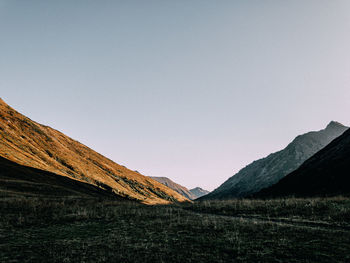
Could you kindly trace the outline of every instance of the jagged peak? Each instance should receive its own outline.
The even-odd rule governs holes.
[[[208,191],[200,187],[196,187],[192,189],[189,190],[192,191],[198,190],[201,191]]]
[[[326,129],[340,128],[344,128],[347,127],[339,122],[336,121],[332,121],[327,125]]]

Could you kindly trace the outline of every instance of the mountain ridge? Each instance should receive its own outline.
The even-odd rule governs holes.
[[[159,177],[151,176],[149,177],[153,179],[172,189],[183,196],[191,200],[195,199],[195,197],[189,190],[189,189],[181,185],[176,183],[170,179],[166,177]]]
[[[84,198],[88,197],[93,198],[107,198],[127,201],[126,199],[116,195],[111,191],[107,191],[93,185],[49,172],[35,168],[21,165],[4,158],[0,156],[0,165],[1,169],[0,174],[0,197],[56,197],[75,197]]]
[[[323,196],[341,195],[343,194],[350,195],[350,129],[347,130],[325,147],[308,159],[297,169],[283,178],[275,184],[262,190],[253,196],[256,197],[280,197],[293,195],[298,197]]]
[[[196,187],[194,188],[189,190],[192,194],[196,196],[196,200],[197,199],[201,197],[210,193],[211,192],[200,187]]]
[[[201,200],[212,199],[225,199],[246,197],[255,193],[278,182],[282,178],[299,167],[304,161],[320,150],[337,137],[346,131],[349,128],[335,121],[331,121],[326,127],[326,128],[319,131],[311,131],[298,136],[282,150],[272,153],[265,157],[254,161],[246,166],[233,176],[228,179],[220,186],[212,192],[199,199]]]
[[[188,201],[187,199],[156,181],[138,173],[130,170],[123,166],[116,163],[77,141],[50,127],[40,124],[21,114],[9,106],[1,98],[0,103],[0,156],[18,164],[35,168],[71,178],[75,180],[88,183],[104,189],[111,189],[117,195],[124,197],[138,200],[144,203],[150,204]]]
[[[151,178],[161,183],[177,192],[182,195],[191,200],[194,200],[210,192],[208,191],[207,191],[199,187],[194,188],[190,190],[187,188],[177,183],[176,183],[169,178],[167,177],[157,177],[153,176]]]

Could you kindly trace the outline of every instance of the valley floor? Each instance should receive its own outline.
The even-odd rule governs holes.
[[[191,204],[164,206],[147,206],[129,202],[101,201],[90,199],[61,199],[53,200],[34,198],[18,198],[0,199],[0,262],[182,262],[350,262],[350,198],[337,197],[324,199],[287,199],[262,201],[258,200],[244,200],[203,202]]]

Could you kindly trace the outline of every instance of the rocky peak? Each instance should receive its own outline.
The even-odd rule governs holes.
[[[342,124],[336,121],[332,121],[327,125],[326,129],[335,129],[344,128],[347,127]]]
[[[276,183],[288,174],[296,169],[306,160],[326,146],[336,138],[344,133],[349,128],[339,123],[332,120],[325,129],[318,131],[313,131],[297,136],[285,149],[271,154],[250,164],[244,168],[240,170],[237,174],[230,178],[219,187],[212,192],[202,198],[201,200],[218,199],[227,199],[248,196],[257,192]]]

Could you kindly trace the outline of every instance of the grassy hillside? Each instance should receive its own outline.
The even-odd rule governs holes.
[[[188,201],[185,197],[158,182],[115,163],[84,145],[70,138],[62,133],[47,126],[42,125],[24,116],[13,109],[0,99],[0,156],[22,165],[31,167],[47,171],[93,185],[108,191],[112,190],[116,194],[122,197],[136,199],[145,203],[151,204]]]
[[[34,168],[23,166],[8,160],[4,158],[0,157],[0,197],[39,197],[43,198],[52,197],[50,198],[60,197],[64,198],[71,197],[80,197],[85,198],[89,197],[94,198],[100,198],[118,200],[129,200],[129,199],[120,197],[113,192],[112,189],[107,190],[90,184],[52,173]]]

